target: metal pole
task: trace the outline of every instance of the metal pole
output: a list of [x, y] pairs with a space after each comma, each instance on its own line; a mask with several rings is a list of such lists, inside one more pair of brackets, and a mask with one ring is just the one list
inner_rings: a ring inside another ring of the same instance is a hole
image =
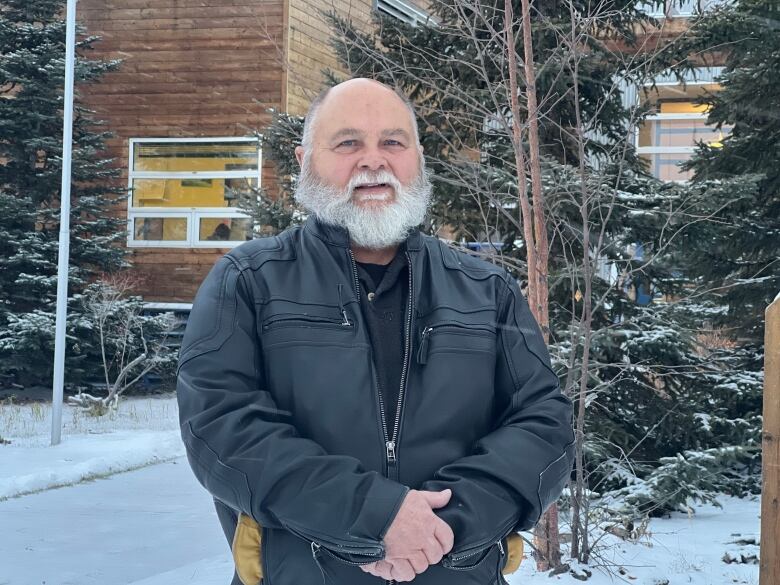
[[63, 141], [60, 228], [59, 238], [58, 269], [53, 386], [52, 424], [51, 446], [59, 444], [61, 439], [63, 393], [64, 381], [65, 335], [66, 330], [69, 252], [71, 172], [73, 124], [76, 8], [77, 0], [67, 0], [67, 7], [65, 85], [63, 112]]

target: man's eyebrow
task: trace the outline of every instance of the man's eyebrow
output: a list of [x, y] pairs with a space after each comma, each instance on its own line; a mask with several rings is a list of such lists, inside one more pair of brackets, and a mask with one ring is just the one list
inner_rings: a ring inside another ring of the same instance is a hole
[[411, 140], [410, 139], [409, 133], [405, 130], [400, 128], [391, 129], [382, 131], [381, 136], [384, 138], [390, 137], [399, 136], [407, 140]]
[[342, 137], [347, 136], [355, 136], [362, 137], [366, 134], [360, 130], [353, 128], [342, 128], [335, 133], [331, 136], [331, 140], [336, 140]]
[[[330, 139], [334, 141], [346, 136], [356, 136], [360, 138], [365, 138], [365, 132], [355, 128], [341, 128], [332, 135]], [[381, 137], [384, 138], [400, 136], [408, 141], [410, 140], [410, 136], [408, 132], [402, 128], [395, 128], [393, 129], [386, 129], [381, 132]]]

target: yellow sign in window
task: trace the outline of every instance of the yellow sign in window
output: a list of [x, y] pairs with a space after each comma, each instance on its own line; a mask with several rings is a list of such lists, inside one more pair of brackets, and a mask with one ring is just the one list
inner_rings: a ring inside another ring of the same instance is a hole
[[209, 179], [189, 178], [191, 179], [134, 179], [132, 189], [133, 207], [174, 207], [197, 208], [230, 207], [236, 206], [239, 199], [257, 189], [257, 180], [248, 178], [214, 179]]

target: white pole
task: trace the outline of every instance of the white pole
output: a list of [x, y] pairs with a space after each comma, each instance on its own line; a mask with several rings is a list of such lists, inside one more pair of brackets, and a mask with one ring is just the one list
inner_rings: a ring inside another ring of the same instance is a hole
[[65, 88], [63, 110], [63, 142], [60, 225], [58, 261], [58, 277], [57, 290], [53, 387], [52, 426], [51, 445], [59, 445], [61, 438], [63, 393], [64, 381], [65, 335], [66, 329], [69, 255], [71, 173], [73, 122], [74, 80], [75, 52], [76, 0], [67, 0]]

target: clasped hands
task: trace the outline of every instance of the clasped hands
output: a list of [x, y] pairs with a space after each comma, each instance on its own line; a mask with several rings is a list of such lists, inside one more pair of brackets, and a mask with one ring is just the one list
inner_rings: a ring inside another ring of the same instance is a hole
[[452, 549], [454, 538], [452, 530], [447, 523], [434, 514], [433, 510], [446, 506], [451, 497], [452, 491], [448, 489], [439, 492], [410, 490], [405, 497], [384, 539], [385, 547], [385, 559], [361, 566], [363, 571], [384, 579], [404, 582], [413, 580], [416, 574], [422, 573], [431, 565], [438, 563]]

